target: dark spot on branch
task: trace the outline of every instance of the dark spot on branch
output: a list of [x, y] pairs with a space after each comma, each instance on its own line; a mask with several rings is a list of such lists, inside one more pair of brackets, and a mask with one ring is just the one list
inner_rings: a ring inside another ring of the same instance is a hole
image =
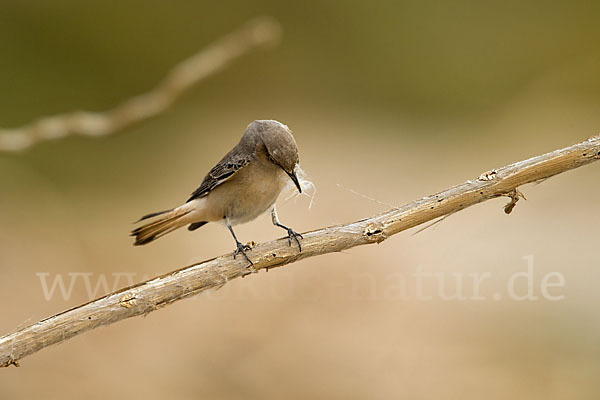
[[5, 363], [1, 365], [0, 366], [1, 367], [7, 367], [11, 366], [20, 367], [19, 361], [15, 359], [11, 358]]
[[383, 230], [381, 225], [376, 223], [371, 223], [364, 229], [363, 234], [364, 235], [370, 240], [368, 241], [374, 241], [378, 243], [379, 243], [386, 239], [388, 237], [387, 236]]

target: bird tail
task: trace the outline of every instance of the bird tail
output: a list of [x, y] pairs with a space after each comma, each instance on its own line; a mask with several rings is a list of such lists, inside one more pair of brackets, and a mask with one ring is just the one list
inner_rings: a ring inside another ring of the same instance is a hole
[[186, 217], [193, 209], [188, 203], [184, 205], [171, 210], [163, 211], [146, 215], [136, 222], [151, 218], [160, 217], [153, 221], [135, 229], [131, 232], [131, 236], [135, 236], [135, 241], [134, 245], [144, 245], [177, 229], [189, 223]]

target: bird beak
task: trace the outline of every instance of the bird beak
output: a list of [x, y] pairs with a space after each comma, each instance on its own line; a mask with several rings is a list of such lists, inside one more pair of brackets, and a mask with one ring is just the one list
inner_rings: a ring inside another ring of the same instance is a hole
[[294, 183], [298, 189], [299, 193], [302, 193], [301, 185], [300, 184], [297, 176], [295, 172], [295, 171], [290, 173], [286, 171], [286, 172]]

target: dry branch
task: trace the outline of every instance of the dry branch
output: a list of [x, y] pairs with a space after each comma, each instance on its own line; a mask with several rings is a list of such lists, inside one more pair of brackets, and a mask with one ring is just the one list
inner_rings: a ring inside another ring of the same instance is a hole
[[[256, 270], [279, 267], [309, 257], [345, 250], [356, 246], [380, 242], [394, 234], [496, 197], [506, 196], [511, 199], [504, 211], [509, 214], [522, 194], [517, 190], [521, 185], [542, 180], [600, 159], [600, 136], [596, 136], [581, 143], [484, 173], [478, 178], [373, 217], [344, 225], [332, 226], [303, 234], [302, 249], [300, 254], [295, 246], [289, 247], [286, 238], [258, 245], [250, 252]], [[0, 338], [0, 366], [18, 365], [18, 360], [53, 344], [60, 343], [81, 333], [128, 318], [149, 313], [161, 307], [211, 288], [221, 287], [230, 280], [251, 273], [242, 257], [233, 260], [231, 253], [223, 256], [192, 265], [108, 295], [41, 321]]]
[[133, 124], [157, 115], [167, 109], [184, 91], [205, 78], [218, 72], [233, 61], [259, 47], [277, 43], [282, 35], [279, 23], [271, 18], [262, 17], [251, 21], [238, 30], [222, 38], [175, 66], [152, 91], [132, 98], [112, 109], [102, 113], [96, 112], [81, 111], [46, 117], [20, 128], [10, 129], [0, 129], [0, 151], [11, 152], [24, 150], [39, 142], [77, 134], [87, 136], [106, 136], [117, 132]]

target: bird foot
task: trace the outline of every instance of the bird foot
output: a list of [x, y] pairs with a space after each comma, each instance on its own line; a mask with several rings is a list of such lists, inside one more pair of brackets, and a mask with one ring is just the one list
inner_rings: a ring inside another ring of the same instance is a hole
[[294, 239], [297, 244], [299, 248], [299, 252], [301, 252], [302, 251], [301, 246], [299, 239], [303, 239], [303, 236], [299, 233], [290, 228], [286, 227], [283, 228], [286, 229], [288, 233], [288, 243], [291, 247], [292, 243], [292, 239]]
[[249, 250], [253, 247], [249, 246], [251, 245], [243, 244], [237, 240], [236, 243], [237, 247], [234, 253], [233, 258], [236, 259], [236, 258], [239, 253], [243, 254], [243, 255], [250, 264], [248, 267], [250, 267], [254, 265], [246, 253], [246, 250]]

